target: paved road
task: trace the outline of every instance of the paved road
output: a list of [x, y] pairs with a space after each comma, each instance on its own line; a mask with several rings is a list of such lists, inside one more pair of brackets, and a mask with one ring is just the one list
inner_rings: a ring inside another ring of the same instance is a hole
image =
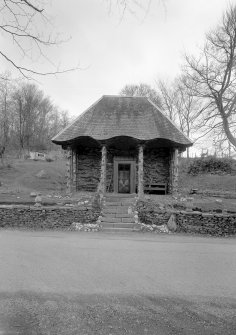
[[205, 238], [184, 236], [143, 234], [130, 234], [116, 235], [100, 233], [7, 231], [0, 230], [0, 335], [20, 334], [24, 335], [45, 334], [143, 334], [208, 334], [236, 334], [236, 239]]

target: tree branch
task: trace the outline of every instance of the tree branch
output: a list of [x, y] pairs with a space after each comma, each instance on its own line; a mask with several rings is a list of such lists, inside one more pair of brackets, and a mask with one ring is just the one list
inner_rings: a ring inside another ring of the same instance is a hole
[[42, 13], [44, 9], [40, 9], [35, 6], [30, 2], [26, 0], [20, 0], [29, 6], [30, 7], [37, 12]]

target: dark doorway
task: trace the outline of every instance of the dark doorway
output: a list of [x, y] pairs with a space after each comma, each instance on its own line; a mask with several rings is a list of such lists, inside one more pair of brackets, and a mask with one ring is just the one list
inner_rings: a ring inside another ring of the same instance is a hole
[[114, 157], [114, 192], [117, 193], [135, 193], [136, 187], [136, 164], [135, 159], [126, 157], [121, 157], [117, 156], [119, 157]]
[[130, 181], [131, 169], [131, 165], [129, 164], [120, 164], [122, 163], [118, 164], [118, 192], [121, 193], [130, 193]]

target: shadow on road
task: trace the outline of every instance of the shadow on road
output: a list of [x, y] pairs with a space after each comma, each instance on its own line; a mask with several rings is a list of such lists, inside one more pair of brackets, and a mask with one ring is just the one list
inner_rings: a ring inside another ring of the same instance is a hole
[[234, 335], [236, 331], [236, 322], [234, 318], [236, 307], [236, 299], [216, 298], [203, 298], [195, 297], [186, 299], [175, 297], [140, 295], [80, 295], [72, 294], [64, 295], [46, 293], [38, 294], [24, 291], [13, 294], [7, 293], [0, 293], [0, 334], [9, 335], [18, 334], [27, 335], [66, 334], [70, 335], [77, 334], [83, 335], [100, 334], [105, 335], [118, 334], [157, 335], [177, 334], [222, 335]]

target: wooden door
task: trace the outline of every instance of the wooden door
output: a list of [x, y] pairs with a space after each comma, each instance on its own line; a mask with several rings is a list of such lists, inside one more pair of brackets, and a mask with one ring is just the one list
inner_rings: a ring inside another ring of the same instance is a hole
[[117, 193], [135, 193], [136, 187], [135, 188], [136, 183], [136, 179], [135, 175], [136, 169], [136, 163], [134, 159], [117, 157], [114, 157], [114, 192]]
[[130, 179], [131, 175], [130, 171], [131, 169], [131, 165], [129, 164], [125, 164], [121, 163], [119, 164], [118, 165], [118, 193], [130, 193], [130, 186], [131, 182]]

